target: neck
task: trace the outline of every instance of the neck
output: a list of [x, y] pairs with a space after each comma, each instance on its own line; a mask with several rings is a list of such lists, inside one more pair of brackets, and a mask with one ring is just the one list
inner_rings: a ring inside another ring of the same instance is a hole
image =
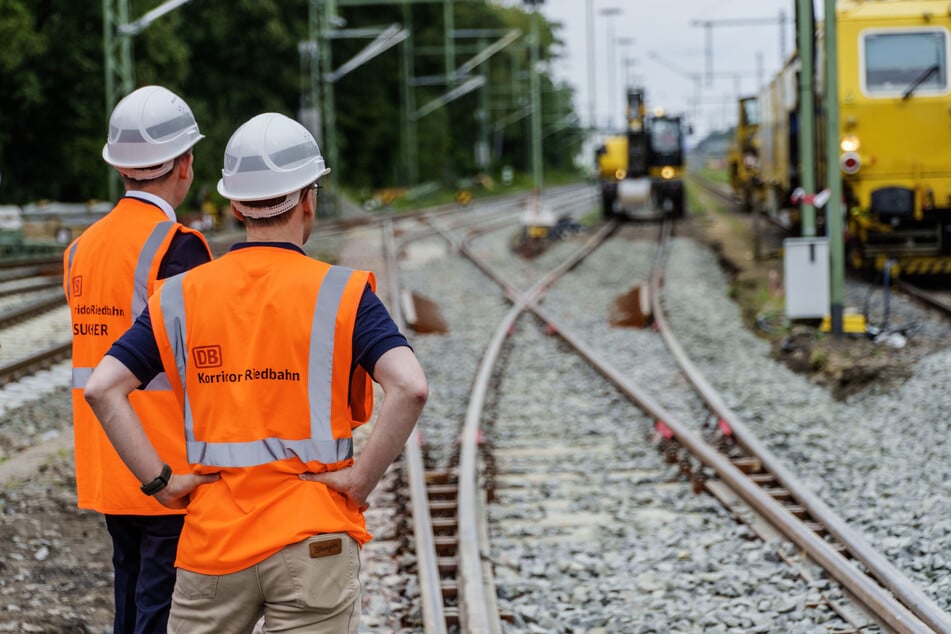
[[167, 182], [159, 184], [152, 184], [148, 183], [140, 184], [127, 188], [128, 191], [137, 191], [149, 193], [161, 198], [170, 204], [172, 208], [176, 208], [182, 203], [182, 199], [177, 196], [175, 190], [174, 185]]
[[276, 227], [247, 227], [246, 234], [246, 238], [248, 242], [278, 242], [291, 243], [303, 248], [303, 242], [301, 238], [301, 231], [293, 221], [287, 225]]
[[[290, 214], [286, 221], [278, 225], [258, 225], [246, 224], [246, 236], [248, 242], [282, 242], [294, 244], [302, 248], [309, 237], [310, 227], [307, 220], [313, 216], [306, 210], [304, 205], [300, 203], [287, 213]], [[232, 208], [236, 215], [241, 218], [240, 214]]]

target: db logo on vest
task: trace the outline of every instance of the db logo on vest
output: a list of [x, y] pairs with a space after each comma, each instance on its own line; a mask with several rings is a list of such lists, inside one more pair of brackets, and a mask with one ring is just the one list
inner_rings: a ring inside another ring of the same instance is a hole
[[220, 345], [210, 345], [208, 346], [201, 346], [193, 348], [193, 359], [194, 363], [197, 368], [205, 368], [220, 367], [222, 364], [222, 357]]

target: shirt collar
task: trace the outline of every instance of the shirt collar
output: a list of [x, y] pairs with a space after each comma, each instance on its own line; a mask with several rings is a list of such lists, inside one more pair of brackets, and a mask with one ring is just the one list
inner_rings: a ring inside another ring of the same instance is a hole
[[239, 242], [232, 245], [229, 251], [233, 251], [251, 247], [273, 247], [286, 249], [305, 254], [305, 253], [301, 247], [295, 244], [288, 242]]
[[135, 190], [131, 190], [125, 192], [125, 196], [139, 199], [154, 204], [162, 210], [170, 220], [177, 222], [177, 217], [175, 211], [169, 203], [162, 198], [149, 192]]

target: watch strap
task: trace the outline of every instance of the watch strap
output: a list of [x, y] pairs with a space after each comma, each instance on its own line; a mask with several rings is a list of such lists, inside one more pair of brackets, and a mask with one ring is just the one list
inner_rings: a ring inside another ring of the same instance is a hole
[[141, 490], [145, 495], [151, 496], [165, 488], [167, 485], [171, 475], [171, 468], [168, 464], [164, 464], [160, 475], [150, 482], [142, 485]]

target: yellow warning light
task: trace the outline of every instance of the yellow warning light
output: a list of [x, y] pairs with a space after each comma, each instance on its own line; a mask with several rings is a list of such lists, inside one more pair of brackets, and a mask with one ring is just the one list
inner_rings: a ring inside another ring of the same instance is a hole
[[664, 166], [661, 170], [660, 174], [663, 179], [670, 179], [674, 177], [675, 171], [673, 167], [669, 166]]
[[853, 135], [848, 135], [843, 137], [840, 143], [840, 147], [843, 152], [857, 152], [861, 145], [859, 140], [857, 136]]

